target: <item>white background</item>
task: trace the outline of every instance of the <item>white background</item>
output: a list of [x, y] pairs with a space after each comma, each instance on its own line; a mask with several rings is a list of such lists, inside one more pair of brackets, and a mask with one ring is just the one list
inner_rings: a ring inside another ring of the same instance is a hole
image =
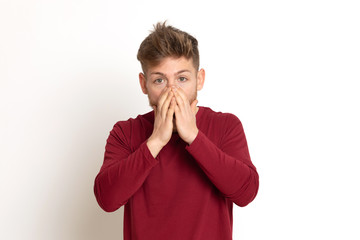
[[34, 239], [38, 240], [59, 239], [122, 239], [122, 208], [114, 213], [104, 213], [97, 204], [93, 192], [93, 181], [102, 163], [106, 138], [115, 122], [150, 111], [146, 96], [142, 94], [138, 82], [139, 63], [136, 59], [137, 48], [156, 22], [166, 20], [171, 24], [194, 35], [199, 41], [201, 65], [206, 71], [205, 87], [199, 94], [199, 105], [212, 107], [216, 111], [231, 112], [237, 115], [243, 123], [253, 161], [260, 175], [260, 188], [257, 198], [246, 208], [234, 207], [234, 240], [293, 239], [359, 239], [360, 207], [359, 184], [360, 138], [359, 94], [360, 70], [360, 10], [358, 1], [322, 1], [318, 0], [286, 1], [185, 1], [36, 0], [1, 0], [0, 5], [0, 144], [0, 239]]

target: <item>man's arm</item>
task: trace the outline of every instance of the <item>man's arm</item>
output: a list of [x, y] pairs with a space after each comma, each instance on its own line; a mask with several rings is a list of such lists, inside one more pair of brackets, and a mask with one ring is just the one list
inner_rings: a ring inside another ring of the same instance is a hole
[[259, 177], [255, 167], [251, 162], [246, 140], [244, 132], [241, 123], [237, 117], [229, 114], [226, 126], [229, 126], [224, 133], [222, 142], [220, 147], [216, 146], [205, 134], [200, 131], [192, 144], [186, 147], [188, 151], [194, 158], [210, 180], [224, 196], [240, 206], [245, 206], [253, 200], [257, 194], [259, 183]]
[[157, 165], [158, 161], [153, 157], [146, 144], [146, 142], [142, 143], [138, 149], [132, 153], [130, 151], [128, 146], [120, 124], [116, 124], [111, 132], [107, 141], [103, 165], [95, 179], [94, 192], [99, 205], [104, 211], [111, 212], [116, 210], [126, 203], [131, 196], [140, 188], [153, 167]]
[[[116, 124], [111, 132], [107, 141], [103, 165], [95, 180], [94, 190], [96, 198], [99, 204], [104, 210], [109, 212], [114, 211], [126, 203], [131, 196], [141, 187], [151, 170], [158, 162], [155, 158], [161, 150], [171, 138], [173, 126], [173, 120], [175, 101], [173, 98], [173, 94], [170, 89], [164, 89], [158, 103], [157, 107], [154, 106], [154, 113], [155, 117], [153, 133], [146, 142], [142, 143], [136, 151], [131, 152], [130, 147], [124, 132], [130, 126], [123, 126], [120, 124]], [[125, 125], [126, 121], [121, 124]]]
[[153, 106], [154, 110], [154, 116], [155, 118], [154, 123], [154, 127], [152, 135], [148, 138], [147, 145], [153, 157], [156, 157], [161, 150], [169, 141], [172, 135], [173, 127], [173, 119], [175, 108], [175, 99], [173, 99], [173, 93], [170, 88], [166, 87], [163, 91], [162, 95], [160, 97], [158, 102], [158, 106]]
[[228, 115], [226, 124], [219, 126], [214, 126], [214, 128], [224, 128], [225, 132], [222, 137], [221, 149], [218, 147], [201, 132], [197, 129], [195, 113], [193, 112], [194, 106], [190, 104], [181, 88], [175, 88], [174, 93], [176, 100], [175, 114], [177, 127], [180, 137], [189, 144], [186, 148], [195, 159], [199, 165], [211, 181], [223, 195], [231, 200], [240, 206], [244, 206], [250, 203], [255, 197], [258, 191], [259, 179], [256, 169], [250, 159], [249, 153], [245, 136], [240, 120], [234, 115]]

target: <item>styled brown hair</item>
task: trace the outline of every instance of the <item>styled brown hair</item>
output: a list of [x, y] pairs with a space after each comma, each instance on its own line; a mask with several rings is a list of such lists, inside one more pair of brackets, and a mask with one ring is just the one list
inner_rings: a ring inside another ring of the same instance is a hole
[[189, 59], [193, 59], [193, 64], [196, 70], [200, 69], [199, 68], [199, 60], [198, 41], [194, 37], [189, 34], [171, 26], [167, 26], [166, 23], [167, 22], [161, 23], [160, 22], [154, 25], [154, 30], [143, 40], [138, 51], [137, 58], [140, 62], [144, 73], [147, 68], [158, 65], [160, 61], [166, 57], [184, 57], [189, 60]]

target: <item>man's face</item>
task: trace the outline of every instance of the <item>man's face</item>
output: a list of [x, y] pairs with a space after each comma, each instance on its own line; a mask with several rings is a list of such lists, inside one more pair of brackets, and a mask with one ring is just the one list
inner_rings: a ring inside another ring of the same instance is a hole
[[150, 106], [157, 106], [158, 101], [160, 96], [162, 92], [165, 87], [177, 86], [181, 88], [184, 92], [190, 104], [197, 98], [197, 91], [202, 89], [204, 82], [205, 73], [203, 69], [197, 71], [193, 65], [192, 59], [187, 60], [185, 57], [175, 58], [171, 57], [167, 57], [162, 60], [157, 66], [147, 68], [145, 74], [141, 73], [139, 75], [140, 84], [143, 92], [148, 95]]

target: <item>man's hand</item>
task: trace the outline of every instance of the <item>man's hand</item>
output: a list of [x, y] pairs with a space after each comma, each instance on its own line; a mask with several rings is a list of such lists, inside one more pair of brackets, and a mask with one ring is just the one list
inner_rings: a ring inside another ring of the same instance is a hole
[[154, 123], [154, 127], [152, 135], [148, 138], [147, 145], [153, 157], [156, 157], [162, 148], [167, 144], [170, 139], [172, 135], [173, 129], [173, 119], [175, 107], [176, 103], [174, 98], [174, 94], [171, 90], [171, 88], [165, 88], [160, 97], [157, 106], [153, 106], [154, 110], [154, 116], [155, 118]]
[[190, 145], [196, 137], [199, 131], [196, 124], [196, 119], [197, 105], [198, 101], [195, 100], [190, 104], [184, 92], [181, 88], [173, 87], [173, 90], [176, 101], [175, 112], [175, 121], [177, 130], [179, 135], [184, 141]]

